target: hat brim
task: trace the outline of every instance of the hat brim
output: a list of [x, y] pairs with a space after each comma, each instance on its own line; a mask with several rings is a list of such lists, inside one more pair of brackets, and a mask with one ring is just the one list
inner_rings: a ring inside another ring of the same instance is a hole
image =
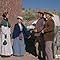
[[44, 12], [45, 14], [49, 14], [50, 16], [55, 17], [50, 13], [48, 12]]
[[44, 14], [44, 13], [39, 11], [39, 12], [36, 13]]
[[24, 21], [20, 18], [16, 18], [19, 19], [22, 21]]
[[19, 16], [17, 16], [17, 19], [23, 20], [23, 17]]

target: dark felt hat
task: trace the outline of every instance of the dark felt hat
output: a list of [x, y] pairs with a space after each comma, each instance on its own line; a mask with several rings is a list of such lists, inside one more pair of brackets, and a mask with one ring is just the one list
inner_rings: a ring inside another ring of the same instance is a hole
[[36, 13], [45, 14], [43, 12], [39, 11]]

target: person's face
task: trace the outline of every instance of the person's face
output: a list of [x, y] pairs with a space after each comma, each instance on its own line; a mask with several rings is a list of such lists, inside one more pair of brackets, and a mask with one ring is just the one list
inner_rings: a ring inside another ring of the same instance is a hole
[[9, 15], [7, 13], [6, 18], [9, 18]]
[[48, 19], [51, 17], [48, 13], [47, 16]]
[[44, 16], [40, 13], [38, 13], [38, 17], [42, 17]]
[[22, 20], [21, 19], [17, 19], [18, 23], [22, 23]]
[[45, 15], [48, 20], [51, 16], [50, 15], [45, 13], [44, 15]]

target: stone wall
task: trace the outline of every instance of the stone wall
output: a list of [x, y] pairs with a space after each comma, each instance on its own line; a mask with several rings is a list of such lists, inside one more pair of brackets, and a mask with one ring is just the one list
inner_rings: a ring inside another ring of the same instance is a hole
[[4, 11], [8, 11], [9, 16], [9, 20], [12, 25], [13, 26], [16, 22], [16, 18], [17, 16], [22, 14], [21, 10], [22, 12], [22, 0], [0, 0], [0, 22], [2, 19], [2, 15]]

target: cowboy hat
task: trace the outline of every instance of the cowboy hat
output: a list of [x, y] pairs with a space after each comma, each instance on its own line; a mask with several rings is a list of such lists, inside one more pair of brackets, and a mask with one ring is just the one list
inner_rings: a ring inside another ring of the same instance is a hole
[[48, 14], [53, 17], [55, 17], [51, 14], [53, 13], [45, 12], [43, 13]]

